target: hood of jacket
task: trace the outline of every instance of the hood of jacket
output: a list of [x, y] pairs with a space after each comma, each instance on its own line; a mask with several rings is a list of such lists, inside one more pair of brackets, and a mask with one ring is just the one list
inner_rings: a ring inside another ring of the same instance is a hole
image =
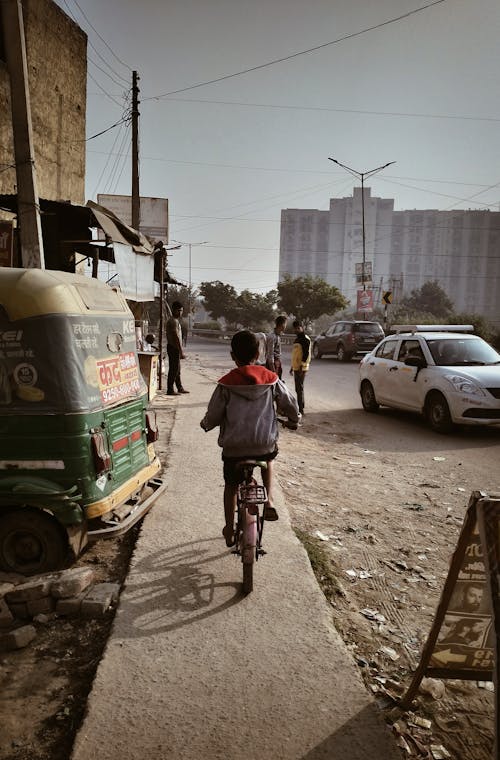
[[278, 377], [275, 373], [260, 365], [243, 365], [245, 366], [237, 367], [225, 375], [218, 381], [218, 385], [230, 389], [232, 393], [247, 399], [255, 399], [267, 393], [269, 389], [277, 383]]

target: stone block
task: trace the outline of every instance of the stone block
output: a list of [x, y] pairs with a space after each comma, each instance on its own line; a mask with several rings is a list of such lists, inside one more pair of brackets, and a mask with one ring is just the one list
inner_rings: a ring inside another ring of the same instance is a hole
[[0, 582], [0, 599], [2, 599], [7, 593], [11, 591], [15, 588], [14, 584], [5, 582]]
[[83, 593], [79, 595], [74, 597], [62, 599], [58, 599], [56, 602], [56, 613], [61, 616], [75, 616], [80, 614], [82, 602], [85, 596]]
[[118, 599], [120, 590], [119, 584], [111, 583], [99, 583], [92, 587], [87, 593], [82, 601], [81, 608], [81, 612], [82, 616], [91, 618], [103, 616]]
[[26, 602], [27, 611], [30, 617], [33, 617], [41, 613], [49, 613], [55, 610], [55, 601], [51, 596]]
[[36, 629], [31, 625], [26, 625], [12, 631], [0, 634], [0, 650], [12, 650], [26, 647], [36, 636]]
[[37, 576], [30, 580], [16, 586], [14, 590], [8, 592], [5, 597], [8, 604], [32, 601], [36, 599], [39, 599], [50, 595], [50, 589], [55, 576], [51, 574], [49, 575]]
[[83, 591], [89, 587], [93, 580], [94, 573], [91, 567], [75, 567], [62, 572], [56, 580], [52, 583], [50, 591], [51, 595], [57, 599], [68, 598], [80, 595]]
[[8, 605], [11, 611], [15, 618], [22, 619], [22, 620], [29, 619], [30, 616], [27, 607], [26, 603], [19, 602], [21, 603], [13, 603]]
[[0, 598], [0, 629], [6, 628], [10, 627], [14, 620], [14, 617], [6, 602], [3, 598]]

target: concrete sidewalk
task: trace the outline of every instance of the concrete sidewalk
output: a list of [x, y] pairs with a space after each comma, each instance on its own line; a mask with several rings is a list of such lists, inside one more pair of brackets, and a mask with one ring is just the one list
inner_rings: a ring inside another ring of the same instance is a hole
[[254, 592], [245, 598], [241, 593], [241, 562], [226, 549], [222, 536], [222, 471], [216, 431], [206, 434], [199, 426], [214, 384], [192, 369], [183, 367], [183, 380], [192, 393], [167, 400], [178, 406], [165, 476], [168, 486], [165, 496], [145, 518], [115, 619], [113, 630], [89, 697], [87, 716], [76, 738], [72, 760], [136, 760], [143, 757], [149, 760], [300, 760], [400, 760], [401, 754], [365, 687], [352, 658], [332, 624], [329, 608], [312, 572], [306, 554], [292, 530], [280, 490], [275, 495], [280, 515], [279, 523], [266, 523], [264, 546], [270, 552], [255, 565]]

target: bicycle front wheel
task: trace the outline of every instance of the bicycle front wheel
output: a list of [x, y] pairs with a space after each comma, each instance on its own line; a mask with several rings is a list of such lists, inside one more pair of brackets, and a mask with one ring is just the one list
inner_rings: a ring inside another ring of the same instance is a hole
[[253, 590], [253, 572], [254, 562], [250, 563], [243, 563], [243, 594], [250, 594]]

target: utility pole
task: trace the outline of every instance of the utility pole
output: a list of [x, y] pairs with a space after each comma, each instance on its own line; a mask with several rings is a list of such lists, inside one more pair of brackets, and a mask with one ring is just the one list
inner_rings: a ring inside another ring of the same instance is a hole
[[139, 79], [137, 71], [133, 71], [132, 98], [132, 190], [131, 203], [132, 227], [138, 231], [140, 223], [140, 203], [139, 180], [139, 143], [138, 130], [139, 112], [138, 108], [139, 102], [138, 97], [139, 93], [138, 82]]
[[346, 170], [361, 181], [362, 197], [362, 283], [363, 291], [367, 290], [366, 289], [365, 267], [366, 261], [366, 247], [365, 224], [364, 186], [364, 179], [370, 177], [396, 162], [393, 161], [366, 172], [359, 172], [333, 158], [329, 157], [330, 160]]
[[45, 266], [34, 153], [29, 89], [23, 16], [21, 0], [3, 0], [0, 2], [4, 35], [4, 41], [7, 63], [10, 79], [10, 90], [17, 188], [18, 218], [23, 267], [44, 269]]

